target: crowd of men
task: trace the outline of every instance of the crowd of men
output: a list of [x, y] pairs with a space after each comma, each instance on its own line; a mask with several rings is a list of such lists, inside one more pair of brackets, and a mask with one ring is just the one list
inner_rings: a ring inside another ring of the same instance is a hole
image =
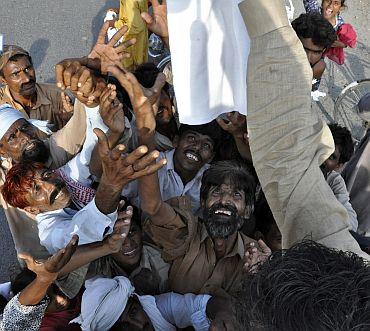
[[[248, 116], [232, 111], [201, 125], [180, 124], [171, 74], [161, 72], [148, 58], [148, 38], [152, 32], [171, 53], [171, 34], [168, 30], [166, 1], [152, 0], [150, 15], [147, 1], [122, 1], [117, 23], [109, 19], [103, 26], [95, 45], [86, 57], [63, 60], [56, 65], [56, 85], [38, 83], [30, 54], [19, 46], [6, 44], [0, 58], [0, 78], [3, 86], [0, 90], [0, 201], [5, 213], [21, 266], [9, 283], [0, 285], [2, 315], [0, 330], [133, 330], [158, 331], [187, 330], [370, 330], [370, 256], [368, 194], [370, 166], [367, 156], [369, 132], [356, 150], [349, 130], [334, 123], [327, 126], [311, 107], [311, 90], [317, 89], [326, 66], [325, 53], [333, 47], [345, 48], [336, 34], [339, 11], [344, 8], [344, 0], [323, 0], [321, 6], [304, 0], [308, 13], [302, 14], [290, 24], [283, 0], [248, 0], [236, 2], [250, 39], [247, 75]], [[369, 93], [360, 100], [359, 108], [370, 111]]]

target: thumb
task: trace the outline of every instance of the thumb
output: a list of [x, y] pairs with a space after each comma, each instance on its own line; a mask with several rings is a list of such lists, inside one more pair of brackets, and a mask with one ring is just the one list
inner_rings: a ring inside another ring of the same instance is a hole
[[23, 259], [27, 265], [28, 266], [33, 263], [34, 263], [34, 259], [30, 254], [26, 253], [20, 253], [17, 255], [19, 259]]
[[152, 88], [153, 92], [154, 93], [156, 94], [160, 92], [165, 84], [166, 82], [166, 77], [163, 73], [159, 73]]
[[261, 238], [260, 240], [259, 238], [258, 243], [263, 253], [270, 253], [271, 251], [271, 250]]
[[154, 21], [153, 17], [148, 13], [146, 12], [142, 12], [141, 15], [142, 19], [146, 22], [147, 25], [152, 25]]

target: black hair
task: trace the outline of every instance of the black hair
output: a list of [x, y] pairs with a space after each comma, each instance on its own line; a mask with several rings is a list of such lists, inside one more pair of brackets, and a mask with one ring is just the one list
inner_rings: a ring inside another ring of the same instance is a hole
[[299, 38], [311, 38], [313, 43], [318, 46], [324, 47], [326, 49], [330, 48], [333, 43], [337, 38], [336, 32], [330, 22], [327, 21], [321, 14], [315, 13], [305, 13], [307, 14], [302, 14], [292, 22], [292, 26], [296, 33]]
[[[341, 7], [348, 7], [345, 5], [345, 1], [347, 0], [341, 0]], [[322, 0], [322, 4], [324, 1], [325, 0]]]
[[354, 152], [354, 144], [350, 131], [345, 127], [343, 127], [337, 124], [329, 124], [329, 127], [331, 131], [335, 144], [336, 145], [338, 146], [340, 153], [339, 163], [343, 164], [350, 160]]
[[[30, 63], [33, 67], [33, 62], [31, 56], [26, 54], [16, 54], [12, 56], [8, 59], [8, 62], [15, 62], [19, 60], [20, 58], [25, 57], [29, 60]], [[3, 68], [0, 71], [0, 76], [3, 77], [4, 77]]]
[[370, 267], [364, 260], [354, 253], [334, 250], [312, 241], [305, 240], [284, 251], [275, 251], [266, 262], [259, 266], [255, 274], [246, 274], [239, 290], [236, 294], [234, 306], [235, 313], [242, 330], [252, 330], [256, 329], [274, 331], [302, 331], [339, 330], [343, 331], [356, 330], [370, 330]]
[[181, 124], [179, 128], [179, 136], [180, 138], [185, 134], [190, 131], [193, 131], [210, 137], [214, 144], [213, 148], [214, 152], [218, 153], [217, 152], [220, 147], [223, 135], [223, 131], [222, 129], [218, 124], [216, 120], [213, 120], [213, 121], [206, 124], [199, 125], [195, 125]]
[[234, 160], [229, 160], [225, 161], [219, 161], [211, 164], [210, 168], [205, 171], [203, 175], [201, 184], [200, 193], [200, 201], [206, 201], [209, 192], [212, 187], [217, 186], [227, 182], [235, 188], [243, 190], [245, 194], [245, 200], [247, 206], [253, 206], [255, 197], [255, 190], [256, 184], [254, 178], [247, 168], [244, 164], [238, 161]]
[[6, 298], [2, 295], [0, 295], [0, 314], [2, 314], [8, 302]]

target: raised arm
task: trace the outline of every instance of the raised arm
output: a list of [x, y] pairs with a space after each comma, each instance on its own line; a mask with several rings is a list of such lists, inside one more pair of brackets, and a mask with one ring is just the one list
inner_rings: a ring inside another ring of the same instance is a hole
[[[327, 184], [318, 166], [330, 156], [334, 148], [333, 139], [327, 126], [311, 109], [310, 93], [312, 77], [312, 71], [308, 64], [305, 52], [293, 29], [289, 25], [283, 1], [257, 0], [246, 0], [239, 5], [251, 39], [251, 51], [248, 64], [248, 127], [250, 146], [256, 171], [263, 190], [282, 234], [283, 248], [288, 248], [295, 242], [308, 238], [338, 249], [352, 251], [368, 259], [370, 257], [363, 253], [348, 231], [348, 217], [346, 211], [340, 204]], [[259, 24], [262, 20], [266, 24]]]
[[[145, 96], [142, 88], [133, 74], [124, 72], [116, 67], [111, 67], [110, 70], [115, 77], [119, 80], [120, 84], [124, 87], [128, 94], [134, 111], [138, 133], [139, 143], [142, 144], [147, 145], [150, 150], [153, 150], [155, 145], [154, 138], [156, 123], [152, 106], [148, 97]], [[139, 190], [141, 205], [141, 209], [148, 214], [153, 224], [158, 225], [165, 224], [176, 217], [176, 214], [172, 207], [166, 203], [162, 201], [157, 173], [154, 173], [148, 176], [141, 177], [139, 181]]]

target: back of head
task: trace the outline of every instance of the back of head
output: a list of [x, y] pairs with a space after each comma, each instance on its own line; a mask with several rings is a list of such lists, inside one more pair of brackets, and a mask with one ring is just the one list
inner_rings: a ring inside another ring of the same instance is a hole
[[247, 206], [254, 206], [255, 189], [256, 185], [254, 177], [252, 175], [244, 164], [238, 161], [234, 160], [228, 160], [226, 161], [218, 161], [212, 164], [203, 174], [200, 192], [200, 197], [201, 201], [205, 201], [211, 188], [215, 186], [219, 186], [224, 183], [228, 183], [236, 189], [240, 189], [244, 191]]
[[336, 146], [338, 146], [340, 153], [339, 163], [345, 164], [352, 156], [354, 152], [354, 144], [351, 133], [350, 132], [346, 127], [343, 127], [337, 124], [330, 124], [329, 127], [330, 129]]
[[370, 269], [363, 259], [351, 252], [337, 251], [311, 241], [304, 241], [283, 252], [278, 250], [262, 265], [258, 269], [256, 273], [246, 276], [239, 291], [236, 296], [235, 309], [238, 320], [243, 330], [252, 330], [287, 331], [348, 330], [370, 330], [370, 289], [368, 285], [370, 281]]
[[318, 46], [326, 48], [330, 48], [333, 43], [337, 38], [336, 33], [333, 27], [321, 14], [315, 13], [308, 14], [302, 14], [296, 19], [292, 22], [292, 26], [296, 33], [299, 38], [311, 38], [313, 43]]

